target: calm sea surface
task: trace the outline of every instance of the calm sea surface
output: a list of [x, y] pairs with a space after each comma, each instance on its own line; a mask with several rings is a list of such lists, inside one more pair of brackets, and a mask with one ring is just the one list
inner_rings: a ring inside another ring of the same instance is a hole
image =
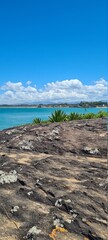
[[37, 117], [42, 119], [43, 120], [47, 120], [48, 118], [55, 110], [60, 109], [64, 111], [64, 112], [68, 114], [71, 112], [83, 113], [87, 113], [91, 112], [96, 113], [100, 111], [101, 110], [107, 111], [107, 108], [87, 108], [86, 110], [83, 108], [0, 108], [0, 130], [7, 129], [5, 128], [10, 128], [15, 126], [22, 125], [28, 123], [32, 123], [33, 119]]

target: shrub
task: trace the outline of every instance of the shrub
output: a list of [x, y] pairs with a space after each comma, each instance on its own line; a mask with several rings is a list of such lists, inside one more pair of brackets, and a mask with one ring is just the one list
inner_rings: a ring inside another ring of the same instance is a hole
[[82, 117], [82, 119], [91, 119], [96, 118], [96, 114], [92, 113], [86, 113], [88, 114], [83, 114]]
[[42, 122], [40, 118], [36, 118], [33, 120], [33, 124], [38, 124]]
[[66, 121], [67, 120], [67, 116], [64, 111], [59, 110], [55, 110], [55, 112], [51, 114], [51, 117], [49, 117], [49, 121], [52, 122], [59, 122]]
[[78, 120], [82, 119], [82, 114], [78, 114], [78, 113], [73, 112], [71, 113], [67, 116], [68, 121], [69, 120], [70, 121], [74, 120]]
[[108, 112], [107, 112], [100, 110], [97, 114], [98, 119], [99, 118], [106, 117], [108, 116]]

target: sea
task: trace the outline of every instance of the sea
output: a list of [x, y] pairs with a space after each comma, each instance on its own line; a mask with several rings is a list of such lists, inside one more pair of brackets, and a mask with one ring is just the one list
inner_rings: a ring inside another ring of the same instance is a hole
[[17, 107], [1, 107], [0, 110], [0, 130], [2, 130], [10, 128], [17, 126], [22, 126], [20, 125], [28, 124], [33, 122], [33, 119], [37, 118], [41, 118], [43, 120], [48, 120], [49, 116], [56, 110], [60, 109], [66, 113], [67, 114], [72, 113], [70, 112], [83, 113], [81, 114], [88, 113], [97, 113], [101, 110], [107, 111], [107, 108], [85, 108], [87, 109], [83, 108], [41, 108]]

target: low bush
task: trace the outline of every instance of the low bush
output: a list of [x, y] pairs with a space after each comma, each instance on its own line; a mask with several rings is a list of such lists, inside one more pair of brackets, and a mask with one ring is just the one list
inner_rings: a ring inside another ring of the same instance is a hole
[[98, 112], [97, 115], [98, 118], [107, 117], [108, 116], [108, 112], [102, 111], [102, 110]]
[[82, 119], [82, 114], [77, 113], [73, 112], [68, 115], [67, 116], [67, 120], [69, 120], [69, 121]]
[[91, 119], [96, 118], [96, 114], [92, 113], [87, 113], [82, 115], [82, 119]]
[[38, 124], [42, 122], [43, 121], [39, 118], [35, 118], [33, 121], [33, 124]]

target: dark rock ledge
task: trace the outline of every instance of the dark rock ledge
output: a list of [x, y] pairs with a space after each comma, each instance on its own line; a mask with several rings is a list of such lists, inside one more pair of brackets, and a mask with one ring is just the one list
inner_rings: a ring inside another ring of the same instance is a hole
[[98, 119], [94, 120], [85, 120], [69, 122], [30, 126], [24, 126], [8, 129], [0, 132], [0, 240], [30, 239], [33, 240], [62, 240], [60, 239], [69, 240], [103, 240], [107, 239], [107, 157], [107, 126], [106, 119]]

